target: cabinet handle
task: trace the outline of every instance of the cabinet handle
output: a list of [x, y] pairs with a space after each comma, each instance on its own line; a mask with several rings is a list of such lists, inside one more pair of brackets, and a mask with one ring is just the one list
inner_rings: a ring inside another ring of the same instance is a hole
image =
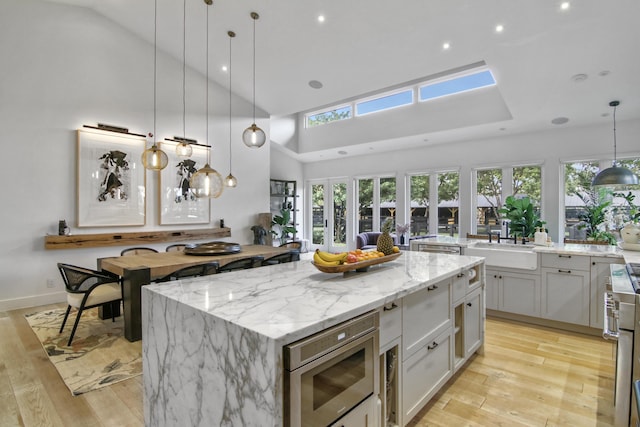
[[470, 302], [466, 304], [469, 308], [470, 307], [472, 306], [472, 303]]
[[492, 277], [497, 278], [498, 278], [498, 275], [495, 275]]
[[569, 255], [565, 255], [559, 254], [558, 257], [561, 258], [570, 258], [573, 256]]
[[438, 286], [436, 285], [430, 285], [432, 286], [428, 286], [427, 289], [428, 291], [432, 291], [438, 289]]
[[461, 273], [460, 273], [456, 276], [459, 278], [466, 276], [464, 275], [466, 274]]
[[560, 273], [564, 273], [571, 274], [571, 270], [563, 270], [559, 269], [558, 272]]
[[398, 307], [396, 303], [394, 301], [388, 308], [386, 305], [383, 307], [383, 311], [390, 311]]
[[502, 276], [497, 277], [500, 279], [502, 279]]
[[432, 345], [427, 346], [428, 351], [429, 350], [432, 350], [438, 347], [439, 344], [438, 343], [434, 341]]

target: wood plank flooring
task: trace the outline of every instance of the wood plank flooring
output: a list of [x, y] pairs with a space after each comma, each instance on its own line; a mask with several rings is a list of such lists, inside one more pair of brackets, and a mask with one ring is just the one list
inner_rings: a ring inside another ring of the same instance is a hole
[[[485, 355], [475, 356], [434, 398], [408, 425], [413, 426], [612, 426], [612, 406], [615, 363], [612, 344], [599, 338], [493, 318], [488, 318], [486, 326]], [[46, 306], [0, 313], [0, 426], [143, 426], [142, 391], [142, 378], [139, 377], [73, 398], [24, 319], [25, 314], [63, 305]]]

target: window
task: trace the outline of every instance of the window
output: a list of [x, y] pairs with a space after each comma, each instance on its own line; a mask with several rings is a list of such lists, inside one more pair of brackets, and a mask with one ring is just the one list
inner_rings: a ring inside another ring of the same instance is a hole
[[500, 215], [498, 211], [503, 206], [502, 193], [502, 181], [503, 173], [502, 169], [477, 170], [476, 190], [477, 194], [477, 233], [485, 234], [501, 227]]
[[374, 183], [373, 179], [360, 179], [357, 183], [358, 192], [357, 196], [358, 210], [358, 233], [373, 231], [373, 189]]
[[419, 97], [420, 101], [425, 101], [445, 96], [468, 91], [497, 84], [490, 70], [485, 70], [480, 72], [465, 75], [438, 82], [425, 85], [419, 88]]
[[386, 178], [380, 178], [380, 227], [387, 218], [395, 219], [396, 201], [396, 181], [395, 177], [390, 177]]
[[362, 115], [394, 108], [414, 103], [413, 102], [413, 89], [409, 89], [396, 93], [356, 103], [356, 115]]
[[529, 197], [533, 205], [537, 206], [539, 208], [541, 205], [541, 166], [525, 166], [523, 167], [517, 167], [513, 168], [513, 175], [512, 192], [515, 197]]
[[459, 226], [459, 174], [456, 172], [448, 172], [437, 174], [438, 184], [438, 234], [457, 235], [457, 231]]
[[306, 125], [308, 128], [317, 126], [332, 122], [351, 118], [352, 112], [352, 105], [337, 107], [331, 110], [311, 114], [306, 116]]
[[430, 179], [430, 175], [425, 175], [414, 175], [410, 177], [409, 183], [410, 187], [409, 192], [410, 196], [409, 198], [410, 204], [409, 208], [411, 229], [410, 227], [410, 235], [415, 236], [429, 235], [429, 225], [428, 221], [429, 215]]

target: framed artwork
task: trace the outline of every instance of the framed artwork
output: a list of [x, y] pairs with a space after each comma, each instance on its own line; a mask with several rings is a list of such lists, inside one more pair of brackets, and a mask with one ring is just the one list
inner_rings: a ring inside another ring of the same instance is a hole
[[206, 164], [207, 158], [207, 147], [192, 144], [193, 154], [187, 158], [178, 157], [176, 153], [176, 142], [170, 141], [163, 141], [158, 145], [169, 157], [168, 166], [159, 172], [159, 221], [160, 225], [181, 224], [201, 224], [210, 222], [210, 200], [206, 198], [198, 198], [190, 191], [189, 182], [192, 175]]
[[145, 226], [146, 199], [145, 194], [145, 184], [146, 174], [141, 162], [141, 156], [145, 148], [145, 138], [140, 136], [88, 129], [79, 129], [77, 143], [77, 227], [129, 226]]

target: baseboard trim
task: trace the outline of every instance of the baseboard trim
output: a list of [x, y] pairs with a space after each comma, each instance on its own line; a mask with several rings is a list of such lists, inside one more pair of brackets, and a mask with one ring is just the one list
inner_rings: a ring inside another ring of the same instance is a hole
[[45, 294], [12, 299], [0, 300], [0, 311], [7, 311], [26, 308], [58, 303], [66, 301], [66, 292], [56, 292]]
[[485, 314], [488, 316], [510, 320], [547, 327], [594, 336], [602, 336], [602, 330], [581, 325], [577, 325], [563, 322], [517, 314], [487, 309]]

